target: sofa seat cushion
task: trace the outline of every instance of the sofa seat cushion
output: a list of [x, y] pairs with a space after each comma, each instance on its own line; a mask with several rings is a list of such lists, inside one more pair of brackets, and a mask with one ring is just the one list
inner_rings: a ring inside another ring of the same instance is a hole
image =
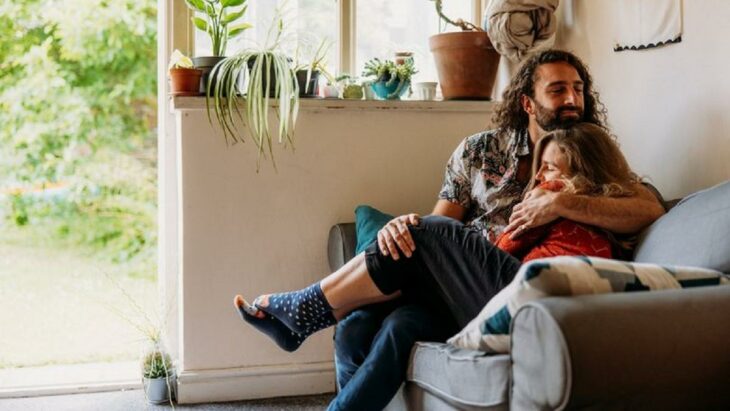
[[510, 360], [508, 355], [489, 355], [479, 351], [461, 349], [447, 344], [428, 342], [418, 342], [414, 347], [407, 380], [416, 384], [424, 390], [443, 399], [448, 402], [469, 408], [474, 407], [480, 407], [489, 408], [508, 403]]

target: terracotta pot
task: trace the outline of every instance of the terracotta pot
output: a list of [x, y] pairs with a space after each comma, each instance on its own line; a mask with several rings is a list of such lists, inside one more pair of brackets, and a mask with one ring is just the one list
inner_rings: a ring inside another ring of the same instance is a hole
[[200, 83], [201, 77], [203, 73], [202, 70], [189, 68], [174, 68], [169, 70], [169, 72], [171, 83], [171, 95], [200, 95]]
[[490, 100], [496, 77], [500, 56], [493, 47], [486, 32], [466, 31], [439, 34], [429, 37], [430, 48], [434, 56], [444, 99]]

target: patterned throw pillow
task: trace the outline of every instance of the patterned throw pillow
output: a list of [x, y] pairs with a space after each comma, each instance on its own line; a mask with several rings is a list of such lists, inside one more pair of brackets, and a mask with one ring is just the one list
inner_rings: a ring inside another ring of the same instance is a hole
[[549, 296], [564, 296], [639, 291], [651, 291], [713, 285], [730, 285], [730, 277], [718, 271], [695, 267], [663, 266], [645, 263], [634, 263], [594, 257], [573, 257], [564, 256], [534, 260], [522, 266], [512, 282], [495, 296], [463, 330], [449, 339], [448, 343], [464, 348], [499, 353], [509, 353], [510, 338], [509, 333], [512, 317], [520, 307], [530, 301]]

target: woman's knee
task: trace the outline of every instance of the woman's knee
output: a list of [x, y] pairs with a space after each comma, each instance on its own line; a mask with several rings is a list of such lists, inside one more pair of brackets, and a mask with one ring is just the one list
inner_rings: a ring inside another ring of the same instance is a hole
[[430, 215], [422, 218], [417, 226], [412, 226], [411, 232], [413, 233], [414, 240], [419, 241], [420, 237], [420, 233], [426, 232], [429, 233], [434, 233], [446, 238], [457, 238], [462, 232], [465, 226], [461, 221], [447, 217], [435, 215]]

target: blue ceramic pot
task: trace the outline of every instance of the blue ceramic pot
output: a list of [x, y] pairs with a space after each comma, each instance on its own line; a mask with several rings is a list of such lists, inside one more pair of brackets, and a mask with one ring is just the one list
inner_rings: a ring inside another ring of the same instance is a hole
[[398, 88], [400, 82], [392, 82], [394, 83], [386, 87], [386, 81], [379, 81], [372, 84], [371, 87], [375, 94], [379, 99], [387, 100], [388, 99], [399, 100], [401, 96], [403, 96], [410, 86], [410, 80], [403, 82], [404, 84], [396, 95], [395, 93]]

